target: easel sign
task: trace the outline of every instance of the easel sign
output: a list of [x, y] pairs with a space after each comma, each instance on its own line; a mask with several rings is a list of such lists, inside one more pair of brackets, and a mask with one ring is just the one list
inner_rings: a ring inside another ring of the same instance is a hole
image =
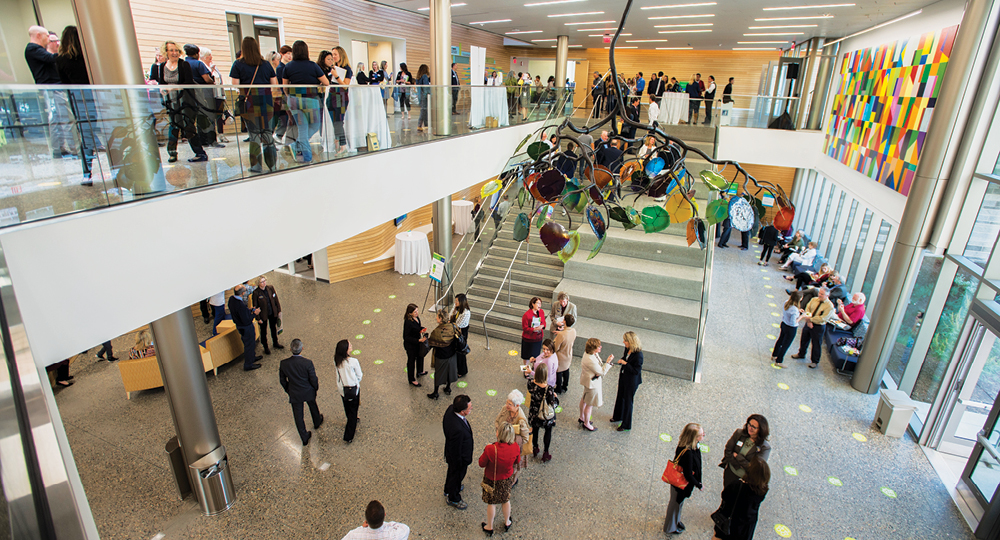
[[443, 256], [437, 253], [432, 253], [432, 258], [429, 276], [434, 282], [441, 283], [441, 279], [444, 271], [445, 262]]

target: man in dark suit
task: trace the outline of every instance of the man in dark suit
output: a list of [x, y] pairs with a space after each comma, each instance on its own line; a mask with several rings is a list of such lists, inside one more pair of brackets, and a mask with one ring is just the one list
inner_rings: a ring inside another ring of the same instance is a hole
[[[625, 110], [625, 115], [628, 119], [637, 123], [640, 122], [639, 107], [640, 98], [634, 96], [629, 98]], [[622, 134], [627, 138], [631, 139], [635, 138], [637, 127], [625, 123], [622, 130]]]
[[459, 89], [460, 82], [459, 78], [455, 69], [456, 64], [452, 62], [451, 67], [452, 102], [452, 115], [458, 115], [457, 104], [459, 96], [460, 88]]
[[257, 319], [260, 330], [260, 340], [266, 355], [271, 355], [267, 340], [267, 329], [270, 325], [272, 342], [275, 349], [281, 350], [285, 347], [278, 343], [277, 334], [277, 323], [282, 312], [280, 303], [273, 286], [267, 284], [266, 278], [262, 276], [258, 281], [258, 286], [253, 293], [254, 306], [260, 310]]
[[593, 99], [595, 115], [600, 113], [603, 109], [605, 97], [605, 86], [604, 81], [599, 72], [594, 71], [594, 79], [591, 91], [592, 97]]
[[466, 474], [468, 466], [472, 463], [474, 443], [472, 430], [467, 418], [471, 411], [471, 398], [463, 394], [456, 397], [446, 411], [443, 420], [443, 429], [446, 441], [444, 455], [448, 466], [445, 487], [445, 492], [448, 504], [461, 510], [467, 509], [467, 505], [461, 497], [462, 482]]
[[292, 356], [280, 362], [279, 371], [279, 382], [289, 397], [289, 402], [292, 408], [294, 421], [304, 446], [308, 444], [313, 433], [306, 431], [303, 416], [304, 411], [303, 403], [308, 403], [314, 428], [319, 429], [324, 419], [316, 403], [316, 394], [318, 390], [318, 381], [313, 362], [301, 356], [303, 345], [301, 339], [293, 339], [291, 343]]
[[228, 303], [229, 310], [235, 325], [241, 336], [244, 348], [244, 370], [248, 371], [262, 367], [257, 361], [262, 359], [262, 356], [255, 356], [256, 338], [254, 328], [254, 316], [260, 313], [260, 308], [255, 308], [252, 312], [245, 303], [248, 296], [245, 285], [237, 285], [234, 289], [234, 296], [230, 297]]
[[611, 171], [616, 172], [621, 168], [623, 151], [621, 149], [621, 139], [612, 139], [610, 144], [601, 148], [596, 154], [596, 160], [598, 165], [602, 165]]
[[664, 92], [665, 87], [665, 83], [663, 79], [663, 73], [661, 70], [658, 75], [650, 80], [647, 89], [647, 94], [654, 96], [659, 100]]

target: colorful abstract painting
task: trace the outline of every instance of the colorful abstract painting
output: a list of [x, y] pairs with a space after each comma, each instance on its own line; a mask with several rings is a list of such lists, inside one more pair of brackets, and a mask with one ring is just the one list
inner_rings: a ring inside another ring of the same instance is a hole
[[915, 172], [958, 28], [953, 26], [941, 30], [879, 46], [846, 53], [841, 69], [841, 82], [834, 101], [825, 139], [824, 151], [829, 156], [904, 195], [908, 194]]

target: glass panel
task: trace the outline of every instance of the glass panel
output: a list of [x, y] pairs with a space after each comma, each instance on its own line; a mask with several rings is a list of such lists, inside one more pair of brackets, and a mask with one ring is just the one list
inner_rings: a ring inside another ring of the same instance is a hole
[[967, 245], [963, 255], [981, 267], [985, 267], [996, 240], [1000, 227], [1000, 184], [989, 182]]
[[970, 476], [975, 488], [978, 489], [985, 500], [990, 501], [993, 497], [998, 486], [1000, 486], [1000, 463], [993, 459], [992, 455], [983, 448]]
[[852, 200], [849, 213], [844, 228], [843, 238], [837, 256], [838, 261], [837, 265], [840, 269], [841, 273], [848, 268], [851, 261], [847, 258], [850, 256], [847, 249], [855, 217], [858, 204], [857, 200]]
[[829, 239], [822, 248], [824, 255], [829, 259], [835, 258], [840, 245], [833, 245], [837, 235], [842, 218], [842, 214], [846, 193], [841, 192], [835, 212], [832, 217], [833, 221]]
[[889, 233], [893, 226], [887, 221], [883, 220], [878, 232], [878, 236], [876, 240], [871, 258], [862, 288], [862, 292], [867, 296], [870, 296], [878, 270], [883, 258]]
[[834, 200], [839, 189], [831, 182], [830, 191], [825, 201], [823, 201], [821, 206], [824, 210], [822, 214], [818, 215], [817, 218], [820, 222], [819, 234], [813, 239], [818, 243], [820, 253], [827, 253], [824, 244], [826, 244], [824, 234], [831, 217], [830, 213]]
[[898, 386], [901, 382], [903, 374], [910, 359], [913, 346], [920, 328], [932, 294], [940, 276], [944, 258], [930, 254], [925, 254], [912, 292], [894, 345], [887, 366], [887, 371]]
[[921, 367], [911, 394], [912, 399], [927, 403], [932, 403], [940, 387], [942, 378], [952, 358], [957, 341], [960, 335], [976, 290], [977, 280], [971, 273], [959, 268], [947, 298], [943, 312], [937, 324], [929, 349]]
[[865, 215], [861, 227], [860, 232], [854, 253], [852, 259], [851, 265], [847, 275], [847, 280], [845, 285], [848, 290], [853, 290], [854, 277], [858, 269], [864, 245], [866, 241], [873, 214], [870, 210], [865, 210]]
[[987, 333], [987, 337], [992, 343], [988, 355], [968, 401], [964, 402], [964, 411], [961, 418], [956, 421], [960, 422], [954, 436], [975, 443], [977, 433], [982, 430], [1000, 389], [1000, 340]]

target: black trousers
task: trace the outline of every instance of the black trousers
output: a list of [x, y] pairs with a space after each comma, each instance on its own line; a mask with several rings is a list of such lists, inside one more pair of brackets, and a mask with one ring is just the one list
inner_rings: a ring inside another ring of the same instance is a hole
[[109, 360], [113, 358], [112, 344], [110, 340], [103, 343], [101, 349], [96, 355], [103, 358], [106, 354]]
[[535, 452], [539, 450], [538, 434], [544, 429], [543, 444], [544, 454], [549, 452], [551, 440], [553, 425], [547, 425], [541, 420], [532, 423], [532, 431], [535, 435], [532, 439], [532, 445]]
[[749, 231], [740, 231], [741, 235], [741, 248], [745, 249], [749, 249], [749, 239], [750, 235]]
[[[457, 373], [460, 378], [468, 373], [467, 359], [466, 355], [461, 353], [462, 352], [457, 352]], [[463, 336], [468, 344], [468, 338], [469, 328], [468, 326], [461, 329]]]
[[556, 378], [556, 392], [562, 393], [568, 390], [568, 386], [570, 370], [568, 369], [564, 371], [557, 371]]
[[774, 247], [773, 245], [769, 245], [763, 244], [761, 253], [760, 260], [764, 262], [769, 262], [770, 257], [773, 251]]
[[776, 358], [776, 363], [781, 364], [788, 349], [794, 340], [795, 335], [797, 331], [797, 327], [790, 326], [783, 322], [780, 324], [780, 332], [772, 353], [772, 357]]
[[711, 124], [712, 118], [712, 104], [713, 104], [712, 100], [705, 100], [705, 109], [706, 115], [705, 119], [704, 124], [707, 125]]
[[638, 386], [632, 381], [620, 378], [619, 381], [617, 394], [614, 409], [612, 416], [612, 421], [621, 421], [621, 427], [625, 429], [631, 429], [634, 396]]
[[796, 289], [802, 289], [813, 281], [811, 276], [805, 272], [801, 272], [794, 275], [794, 278], [796, 282]]
[[267, 341], [267, 327], [270, 327], [272, 342], [276, 348], [278, 344], [277, 333], [277, 317], [268, 317], [266, 321], [259, 321], [258, 323], [260, 331], [260, 340], [265, 352], [269, 352], [269, 347]]
[[462, 500], [460, 491], [462, 482], [466, 475], [469, 463], [458, 463], [448, 462], [448, 467], [446, 476], [445, 489], [449, 501], [454, 502], [458, 502]]
[[205, 299], [200, 301], [199, 306], [200, 310], [203, 320], [207, 322], [211, 320], [209, 305], [207, 299]]
[[407, 375], [409, 383], [415, 382], [419, 373], [423, 372], [424, 362], [424, 358], [419, 353], [419, 346], [414, 347], [404, 346], [404, 349], [407, 354]]
[[358, 413], [360, 402], [360, 392], [356, 398], [349, 400], [343, 397], [342, 399], [347, 420], [343, 438], [344, 441], [349, 441], [353, 440], [355, 433], [358, 420]]
[[804, 357], [808, 347], [812, 344], [811, 359], [811, 363], [819, 363], [822, 350], [822, 338], [825, 332], [826, 326], [814, 324], [809, 328], [808, 322], [803, 328], [800, 343], [800, 347], [797, 356]]
[[310, 411], [314, 427], [321, 421], [321, 415], [315, 400], [304, 402], [292, 402], [291, 405], [293, 414], [293, 418], [298, 432], [302, 440], [305, 440], [308, 432], [305, 427], [304, 418], [304, 403], [308, 404]]
[[460, 89], [456, 87], [452, 89], [452, 111], [453, 113], [457, 112], [457, 104], [459, 97], [459, 93]]
[[244, 369], [249, 369], [254, 362], [255, 361], [256, 341], [252, 323], [251, 325], [237, 328], [241, 336], [244, 349]]
[[728, 247], [727, 245], [731, 234], [732, 228], [729, 223], [727, 218], [721, 227], [722, 231], [719, 237], [719, 240], [717, 244], [720, 247]]
[[603, 110], [605, 99], [604, 94], [594, 97], [594, 109], [599, 115]]
[[700, 107], [700, 101], [696, 100], [690, 100], [689, 103], [689, 113], [688, 124], [691, 124], [693, 117], [699, 113]]

